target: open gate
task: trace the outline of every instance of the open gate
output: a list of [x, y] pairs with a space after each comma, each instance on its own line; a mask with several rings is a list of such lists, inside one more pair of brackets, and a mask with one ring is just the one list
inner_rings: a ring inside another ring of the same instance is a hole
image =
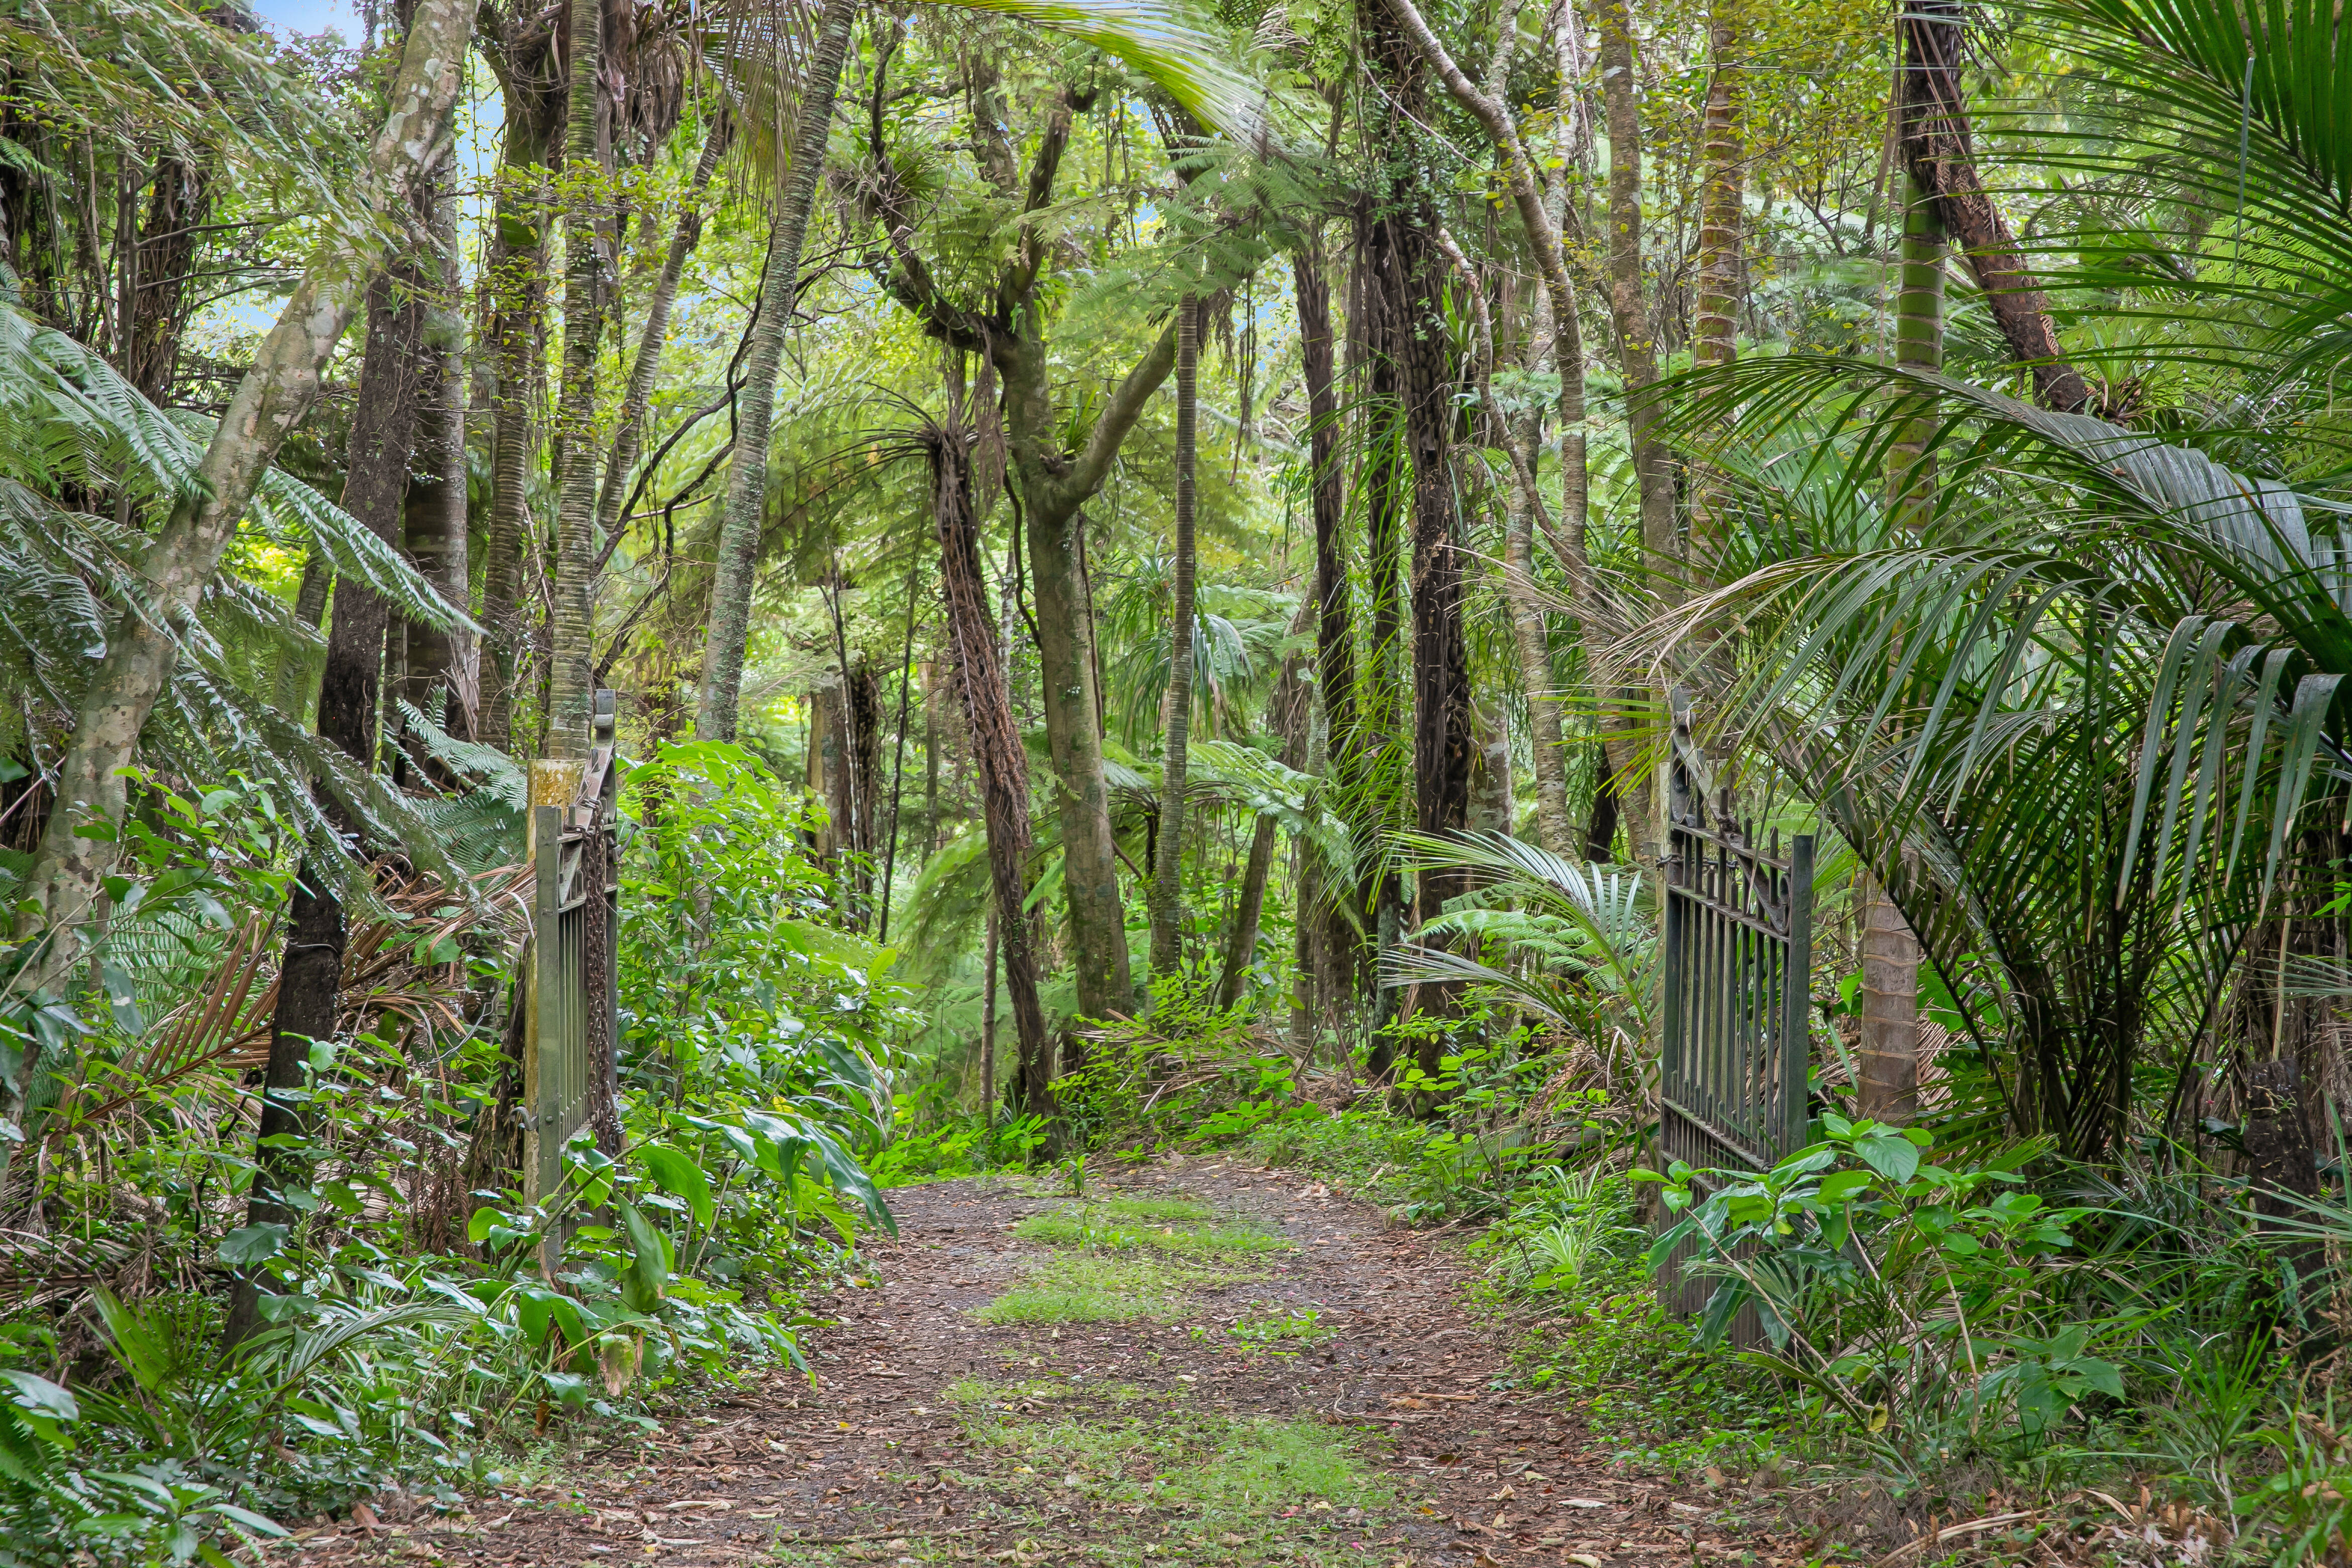
[[[1702, 761], [1677, 723], [1671, 777], [1664, 893], [1663, 1034], [1658, 1132], [1661, 1157], [1699, 1168], [1764, 1170], [1804, 1144], [1808, 1129], [1810, 962], [1814, 840], [1809, 834], [1791, 837], [1784, 856], [1778, 834], [1759, 844], [1752, 823], [1738, 819], [1729, 789], [1718, 793], [1710, 819]], [[1669, 1309], [1687, 1312], [1703, 1306], [1718, 1281], [1684, 1276], [1676, 1257], [1661, 1272], [1661, 1292]], [[1753, 1343], [1759, 1335], [1755, 1313], [1748, 1308], [1733, 1323], [1734, 1340]]]
[[522, 1056], [525, 1197], [534, 1204], [552, 1195], [562, 1182], [563, 1147], [591, 1117], [598, 1057], [612, 1050], [617, 1011], [615, 939], [617, 918], [614, 738], [616, 698], [609, 689], [593, 694], [590, 754], [583, 773], [572, 772], [580, 764], [540, 763], [533, 768], [529, 848], [536, 877]]

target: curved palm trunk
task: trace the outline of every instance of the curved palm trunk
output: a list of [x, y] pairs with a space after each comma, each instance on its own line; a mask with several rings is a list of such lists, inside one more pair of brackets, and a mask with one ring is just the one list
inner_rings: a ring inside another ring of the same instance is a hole
[[1198, 300], [1187, 296], [1177, 307], [1173, 599], [1171, 626], [1171, 659], [1151, 906], [1151, 965], [1155, 979], [1174, 979], [1181, 970], [1181, 871], [1190, 716], [1192, 704], [1195, 577], [1194, 516], [1196, 504]]
[[596, 227], [600, 200], [592, 184], [602, 172], [597, 132], [599, 85], [603, 55], [601, 0], [571, 0], [568, 42], [570, 95], [566, 123], [564, 174], [571, 194], [566, 215], [563, 353], [554, 431], [560, 445], [559, 499], [551, 589], [546, 755], [562, 763], [584, 763], [588, 752], [591, 693], [593, 684], [593, 605], [596, 562], [593, 534], [597, 470], [593, 440], [598, 354], [604, 305]]
[[742, 672], [748, 647], [751, 592], [765, 497], [769, 438], [784, 336], [790, 326], [801, 258], [854, 20], [861, 8], [856, 0], [825, 0], [814, 58], [811, 60], [793, 142], [789, 179], [773, 219], [760, 298], [760, 316], [737, 401], [736, 439], [730, 457], [695, 731], [698, 739], [732, 741], [737, 735]]
[[[56, 803], [18, 900], [16, 937], [45, 942], [11, 984], [18, 993], [42, 991], [79, 957], [81, 927], [115, 858], [114, 844], [78, 831], [89, 820], [119, 826], [128, 804], [124, 770], [134, 758], [141, 731], [178, 659], [178, 627], [193, 616], [265, 470], [319, 395], [324, 369], [362, 303], [380, 255], [373, 230], [328, 237], [236, 387], [192, 481], [149, 545], [140, 564], [160, 614], [124, 618], [90, 679], [59, 764]], [[406, 213], [445, 152], [475, 10], [457, 0], [420, 0], [410, 27], [383, 124], [370, 152], [363, 180], [377, 212]], [[27, 1051], [0, 1097], [0, 1116], [16, 1111], [39, 1058]]]

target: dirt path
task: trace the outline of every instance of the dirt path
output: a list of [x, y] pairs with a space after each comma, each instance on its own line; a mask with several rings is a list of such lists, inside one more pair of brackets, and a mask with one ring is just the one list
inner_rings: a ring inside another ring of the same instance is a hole
[[569, 1565], [631, 1561], [688, 1568], [750, 1563], [1005, 1563], [1020, 1568], [1160, 1564], [1609, 1564], [1780, 1558], [1762, 1539], [1721, 1542], [1697, 1506], [1605, 1472], [1569, 1419], [1534, 1396], [1490, 1389], [1505, 1373], [1503, 1352], [1462, 1313], [1460, 1269], [1424, 1240], [1295, 1174], [1201, 1160], [1124, 1173], [1076, 1203], [1024, 1182], [961, 1180], [893, 1193], [900, 1236], [870, 1247], [874, 1279], [811, 1303], [837, 1322], [806, 1342], [818, 1386], [783, 1372], [553, 1485], [361, 1542], [348, 1525], [303, 1542], [308, 1562], [353, 1552], [407, 1560]]

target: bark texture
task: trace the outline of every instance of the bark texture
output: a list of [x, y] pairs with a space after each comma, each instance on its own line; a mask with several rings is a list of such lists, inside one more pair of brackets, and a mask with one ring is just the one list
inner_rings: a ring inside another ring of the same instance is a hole
[[[1328, 272], [1319, 244], [1312, 238], [1294, 251], [1294, 281], [1309, 414], [1310, 497], [1316, 551], [1314, 584], [1317, 687], [1324, 711], [1327, 767], [1339, 799], [1349, 799], [1363, 773], [1356, 699], [1355, 633], [1346, 539], [1347, 475], [1339, 453], [1342, 432]], [[1347, 914], [1342, 896], [1324, 888], [1319, 875], [1301, 879], [1300, 929], [1316, 929], [1308, 956], [1320, 960], [1315, 969], [1316, 997], [1325, 1021], [1344, 1028], [1353, 1008], [1365, 962], [1361, 930]]]
[[[469, 595], [464, 324], [457, 296], [456, 204], [448, 170], [445, 167], [436, 202], [434, 264], [438, 271], [426, 296], [418, 374], [422, 384], [415, 441], [403, 521], [403, 548], [410, 562], [454, 606], [466, 607]], [[411, 621], [406, 624], [403, 696], [456, 735], [471, 738], [473, 710], [460, 687], [462, 634]], [[437, 714], [425, 706], [437, 688], [446, 700]]]
[[571, 0], [567, 46], [570, 89], [566, 121], [563, 179], [566, 188], [564, 329], [561, 385], [556, 412], [559, 495], [551, 576], [546, 757], [584, 763], [590, 748], [590, 710], [594, 681], [593, 613], [597, 564], [594, 534], [597, 469], [594, 438], [598, 354], [605, 302], [599, 230], [607, 208], [597, 182], [603, 172], [597, 124], [604, 55], [602, 0]]
[[[973, 513], [969, 449], [960, 422], [929, 432], [934, 523], [940, 545], [942, 584], [950, 628], [952, 684], [969, 730], [980, 779], [993, 900], [989, 929], [991, 959], [1001, 956], [1019, 1045], [1019, 1096], [1025, 1108], [1042, 1111], [1050, 1106], [1054, 1053], [1039, 995], [1037, 964], [1025, 905], [1031, 840], [1026, 762], [1010, 703], [980, 550], [980, 521]], [[992, 1105], [994, 962], [991, 962], [983, 1058], [987, 1100]]]
[[484, 51], [499, 79], [505, 112], [499, 176], [482, 286], [492, 300], [484, 332], [494, 384], [492, 453], [493, 489], [484, 546], [483, 623], [486, 634], [480, 680], [479, 740], [511, 752], [515, 698], [529, 668], [524, 595], [527, 551], [534, 546], [529, 492], [536, 433], [537, 378], [547, 303], [546, 167], [567, 102], [566, 79], [557, 66], [552, 31], [535, 20], [484, 36]]
[[824, 0], [815, 49], [803, 86], [786, 184], [772, 224], [759, 303], [759, 318], [736, 402], [736, 438], [730, 454], [695, 731], [698, 739], [732, 741], [737, 736], [742, 673], [748, 648], [751, 594], [765, 500], [769, 439], [784, 337], [792, 319], [801, 257], [822, 168], [841, 75], [854, 22], [862, 7], [856, 0]]
[[1900, 16], [1902, 61], [1898, 103], [1900, 144], [1905, 167], [1918, 188], [1933, 200], [1943, 228], [1960, 247], [2012, 357], [2030, 370], [2036, 402], [2058, 412], [2083, 411], [2092, 403], [2089, 387], [2063, 357], [2039, 280], [2026, 266], [2018, 241], [1981, 182], [1975, 162], [1961, 72], [1968, 11], [1960, 0], [1908, 0]]

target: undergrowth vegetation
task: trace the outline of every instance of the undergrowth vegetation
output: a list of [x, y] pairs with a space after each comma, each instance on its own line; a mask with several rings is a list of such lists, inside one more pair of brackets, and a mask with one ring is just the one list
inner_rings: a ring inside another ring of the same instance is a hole
[[[617, 986], [623, 1151], [616, 1158], [584, 1130], [564, 1152], [562, 1183], [534, 1201], [499, 1143], [520, 1090], [510, 1026], [522, 932], [509, 872], [487, 871], [474, 896], [386, 876], [375, 923], [359, 929], [345, 957], [348, 1033], [311, 1046], [300, 1090], [308, 1128], [263, 1145], [302, 1162], [292, 1225], [249, 1216], [257, 1160], [242, 1067], [271, 1016], [250, 984], [288, 862], [268, 795], [249, 786], [190, 799], [161, 791], [115, 898], [117, 947], [136, 934], [149, 963], [113, 1009], [58, 1021], [84, 1034], [85, 1072], [27, 1125], [15, 1163], [35, 1178], [5, 1241], [16, 1270], [50, 1281], [0, 1321], [0, 1563], [223, 1561], [223, 1551], [370, 1496], [388, 1512], [499, 1489], [560, 1457], [578, 1424], [649, 1426], [686, 1384], [798, 1363], [799, 1290], [849, 1261], [859, 1227], [890, 1223], [863, 1163], [890, 1127], [889, 1042], [899, 1024], [886, 951], [838, 927], [825, 875], [787, 847], [810, 826], [810, 808], [737, 747], [664, 747], [625, 781]], [[259, 1279], [259, 1327], [228, 1342], [221, 1277]]]

